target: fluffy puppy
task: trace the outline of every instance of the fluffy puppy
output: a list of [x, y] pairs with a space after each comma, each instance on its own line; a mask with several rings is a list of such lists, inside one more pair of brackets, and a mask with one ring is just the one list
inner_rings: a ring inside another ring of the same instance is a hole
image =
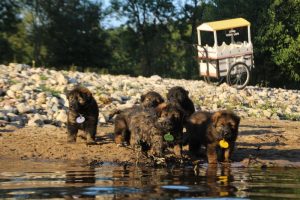
[[158, 93], [154, 91], [151, 91], [147, 92], [148, 93], [142, 95], [141, 98], [141, 106], [145, 108], [149, 108], [150, 107], [154, 108], [158, 106], [160, 104], [164, 102], [164, 100], [162, 96]]
[[87, 144], [91, 144], [95, 142], [95, 137], [97, 128], [98, 116], [99, 113], [97, 104], [91, 93], [87, 88], [78, 86], [71, 91], [67, 92], [67, 96], [69, 103], [68, 117], [67, 122], [68, 142], [72, 143], [76, 141], [77, 134], [79, 129], [83, 130], [86, 134], [86, 140]]
[[[128, 125], [130, 133], [130, 144], [133, 146], [138, 146], [138, 145], [142, 147], [142, 151], [147, 152], [151, 155], [157, 156], [161, 157], [165, 148], [168, 146], [173, 146], [175, 155], [181, 155], [181, 146], [180, 146], [182, 138], [181, 132], [182, 128], [182, 121], [183, 116], [181, 110], [171, 104], [162, 103], [154, 109], [142, 110], [131, 114], [130, 118], [130, 122]], [[167, 141], [164, 139], [166, 134], [171, 135], [172, 139]]]
[[182, 87], [179, 86], [175, 86], [170, 89], [167, 94], [167, 101], [171, 103], [178, 104], [185, 112], [186, 117], [188, 117], [193, 113], [195, 112], [195, 108], [193, 103], [191, 99], [190, 99], [188, 95], [190, 93]]
[[183, 125], [185, 114], [185, 112], [180, 108], [182, 107], [169, 103], [163, 103], [158, 106], [156, 110], [158, 117], [158, 121], [171, 124], [171, 126], [167, 133], [174, 139], [168, 140], [164, 139], [164, 146], [169, 147], [173, 148], [173, 151], [176, 156], [179, 157], [182, 155], [183, 135], [182, 131], [183, 129]]
[[[130, 122], [128, 126], [130, 133], [130, 145], [136, 148], [141, 147], [142, 152], [147, 152], [149, 156], [150, 155], [160, 157], [162, 156], [163, 148], [163, 132], [168, 130], [168, 124], [164, 124], [164, 126], [157, 121], [156, 118], [155, 114], [156, 113], [143, 110], [132, 114], [130, 118]], [[166, 130], [163, 130], [163, 127], [166, 127]]]
[[206, 148], [206, 152], [208, 163], [217, 163], [218, 160], [224, 162], [229, 162], [233, 152], [238, 134], [238, 130], [240, 119], [236, 114], [230, 111], [219, 111], [212, 113], [198, 111], [190, 116], [187, 122], [187, 126], [186, 126], [189, 139], [189, 149], [192, 154], [196, 156], [203, 144]]
[[141, 106], [134, 106], [130, 108], [125, 109], [121, 111], [117, 111], [118, 114], [115, 119], [114, 124], [114, 129], [115, 143], [118, 144], [124, 144], [122, 143], [129, 144], [130, 142], [130, 133], [128, 125], [128, 123], [129, 125], [131, 120], [130, 116], [134, 113], [141, 111], [145, 109], [154, 108], [158, 106], [160, 104], [164, 102], [164, 100], [160, 94], [156, 92], [152, 91], [145, 93], [141, 97]]

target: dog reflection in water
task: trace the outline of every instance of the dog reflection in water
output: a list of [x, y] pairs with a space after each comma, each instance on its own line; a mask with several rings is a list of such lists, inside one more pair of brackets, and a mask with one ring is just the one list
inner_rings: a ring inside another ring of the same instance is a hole
[[82, 186], [83, 187], [95, 187], [96, 180], [95, 173], [95, 169], [90, 169], [86, 171], [66, 171], [65, 183], [67, 188], [72, 187], [75, 189], [71, 190], [68, 189], [65, 195], [64, 194], [64, 199], [70, 200], [73, 199], [82, 199], [89, 200], [96, 199], [96, 192], [94, 195], [92, 192], [88, 194], [85, 193], [85, 191], [81, 191]]

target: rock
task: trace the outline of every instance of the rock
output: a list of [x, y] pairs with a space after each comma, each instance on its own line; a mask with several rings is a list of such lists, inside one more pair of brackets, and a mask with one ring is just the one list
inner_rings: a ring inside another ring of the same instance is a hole
[[263, 110], [263, 115], [268, 118], [271, 118], [272, 114], [273, 113], [269, 110]]
[[46, 117], [39, 114], [34, 114], [33, 116], [29, 118], [28, 123], [27, 125], [30, 126], [39, 127], [43, 125], [44, 123], [44, 121]]
[[160, 76], [156, 75], [152, 75], [149, 79], [153, 81], [158, 82], [162, 81], [162, 78]]
[[56, 120], [59, 121], [63, 123], [67, 123], [67, 112], [64, 110], [59, 110], [56, 116]]
[[13, 85], [8, 89], [14, 92], [21, 91], [23, 90], [24, 86], [24, 84], [23, 83], [20, 83]]
[[46, 102], [46, 97], [45, 93], [39, 93], [43, 95], [38, 95], [37, 100], [36, 98], [36, 103], [39, 105], [47, 103]]
[[98, 115], [99, 119], [99, 123], [101, 124], [102, 123], [107, 123], [107, 120], [105, 116], [103, 115], [105, 114], [99, 113], [99, 117]]
[[19, 119], [21, 118], [17, 115], [13, 113], [7, 113], [7, 115], [5, 116], [7, 116], [9, 121], [13, 122], [21, 120]]
[[8, 90], [6, 93], [7, 96], [13, 98], [17, 97], [15, 96], [15, 92], [11, 90]]
[[57, 73], [56, 78], [58, 84], [61, 85], [66, 85], [68, 82], [68, 78], [67, 78], [61, 73]]
[[41, 76], [37, 74], [34, 74], [30, 76], [30, 79], [37, 82], [40, 82], [41, 78]]
[[30, 66], [25, 64], [11, 63], [9, 63], [9, 67], [15, 68], [14, 69], [15, 71], [20, 72], [23, 70], [27, 70], [25, 69], [30, 68]]
[[4, 114], [6, 113], [0, 112], [0, 120], [3, 120], [8, 121], [8, 117]]
[[17, 113], [17, 109], [14, 107], [7, 105], [6, 104], [3, 108], [3, 112], [8, 113], [15, 113], [16, 114]]
[[33, 111], [33, 108], [24, 103], [20, 103], [16, 105], [16, 107], [19, 113], [28, 113]]

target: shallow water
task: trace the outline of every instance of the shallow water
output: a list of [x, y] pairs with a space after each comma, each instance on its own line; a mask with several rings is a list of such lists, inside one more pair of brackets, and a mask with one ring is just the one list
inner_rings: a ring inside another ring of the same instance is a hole
[[36, 199], [48, 199], [52, 198], [59, 199], [178, 199], [182, 200], [189, 199], [294, 199], [300, 199], [300, 169], [248, 169], [236, 166], [202, 166], [196, 171], [191, 167], [169, 169], [163, 168], [159, 169], [123, 166], [116, 166], [106, 163], [93, 167], [91, 167], [83, 163], [45, 162], [21, 161], [8, 161], [0, 160], [0, 199], [23, 199], [27, 198]]

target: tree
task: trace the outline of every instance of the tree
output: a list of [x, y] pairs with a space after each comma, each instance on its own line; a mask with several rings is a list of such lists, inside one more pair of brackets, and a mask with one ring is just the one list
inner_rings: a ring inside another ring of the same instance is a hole
[[119, 16], [125, 17], [127, 19], [124, 31], [133, 35], [126, 38], [130, 40], [128, 46], [124, 47], [123, 51], [128, 51], [134, 62], [137, 66], [133, 66], [137, 74], [141, 73], [143, 75], [148, 76], [152, 74], [158, 73], [164, 76], [168, 75], [170, 72], [170, 68], [172, 65], [172, 58], [169, 53], [171, 33], [169, 27], [173, 17], [175, 7], [170, 0], [165, 1], [157, 0], [112, 0], [112, 6], [114, 11], [119, 13]]
[[17, 16], [19, 8], [18, 4], [11, 0], [3, 0], [1, 1], [0, 2], [0, 61], [5, 63], [9, 62], [13, 60], [13, 51], [11, 45], [8, 40], [9, 36], [13, 35], [17, 30], [17, 25], [19, 21], [19, 19]]
[[265, 70], [265, 79], [273, 86], [286, 86], [299, 88], [300, 76], [300, 58], [299, 54], [300, 50], [300, 0], [275, 0], [271, 5], [267, 11], [266, 14], [262, 20], [264, 25], [260, 27], [257, 39], [257, 44], [260, 48], [259, 53], [265, 57], [261, 71]]
[[86, 0], [53, 0], [51, 1], [39, 1], [41, 10], [45, 18], [43, 22], [43, 42], [47, 49], [47, 53], [46, 60], [49, 65], [60, 67], [67, 67], [73, 65], [79, 66], [84, 68], [87, 67], [96, 67], [100, 68], [107, 67], [110, 56], [108, 48], [105, 41], [106, 35], [100, 25], [100, 22], [102, 17], [101, 4], [100, 4]]

